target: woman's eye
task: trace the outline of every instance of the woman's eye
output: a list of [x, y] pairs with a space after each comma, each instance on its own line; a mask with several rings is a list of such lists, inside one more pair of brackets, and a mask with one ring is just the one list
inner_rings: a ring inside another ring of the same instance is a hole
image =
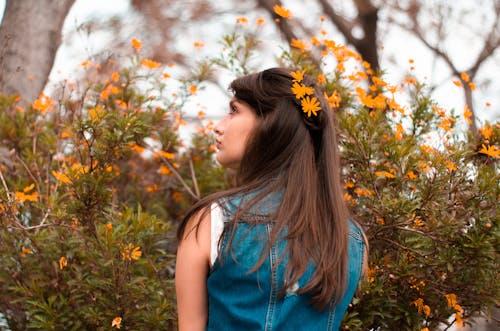
[[235, 106], [234, 105], [230, 105], [229, 112], [231, 114], [236, 113], [237, 110]]

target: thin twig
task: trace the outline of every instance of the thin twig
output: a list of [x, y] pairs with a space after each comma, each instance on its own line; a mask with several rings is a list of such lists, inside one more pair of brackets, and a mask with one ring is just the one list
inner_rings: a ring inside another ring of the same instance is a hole
[[189, 162], [191, 175], [194, 187], [195, 192], [199, 199], [200, 195], [199, 186], [198, 187], [197, 179], [196, 177], [193, 162], [191, 157], [189, 160]]
[[200, 199], [199, 196], [194, 193], [193, 192], [184, 180], [176, 170], [175, 167], [168, 162], [169, 161], [162, 156], [160, 154], [159, 156], [162, 161], [169, 169], [179, 181], [186, 190], [194, 199], [198, 200]]
[[12, 202], [11, 195], [4, 177], [2, 172], [0, 168], [0, 178], [1, 180], [7, 195], [8, 202]]

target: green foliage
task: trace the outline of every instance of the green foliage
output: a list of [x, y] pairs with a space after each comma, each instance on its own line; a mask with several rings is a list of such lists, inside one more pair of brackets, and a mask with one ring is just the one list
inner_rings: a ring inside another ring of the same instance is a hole
[[[173, 278], [175, 225], [191, 203], [201, 196], [227, 187], [231, 180], [214, 162], [210, 123], [200, 117], [198, 131], [188, 144], [182, 142], [176, 130], [183, 124], [182, 111], [197, 86], [213, 79], [220, 68], [238, 75], [253, 70], [251, 63], [259, 42], [256, 32], [230, 35], [224, 38], [222, 55], [201, 63], [174, 88], [151, 62], [144, 64], [136, 53], [130, 65], [107, 77], [97, 66], [88, 68], [83, 87], [63, 83], [61, 96], [56, 103], [43, 95], [24, 110], [21, 100], [7, 96], [0, 96], [0, 214], [0, 310], [12, 330], [104, 330], [118, 324], [125, 330], [172, 330], [176, 324]], [[369, 270], [343, 322], [344, 330], [436, 330], [443, 324], [467, 322], [499, 301], [498, 264], [498, 208], [500, 196], [498, 157], [500, 123], [485, 123], [477, 135], [460, 134], [460, 117], [449, 114], [428, 97], [424, 86], [407, 77], [402, 87], [390, 85], [372, 72], [352, 51], [325, 38], [319, 50], [294, 48], [284, 51], [278, 59], [279, 64], [305, 70], [318, 79], [337, 115], [346, 199], [356, 220], [364, 226], [370, 245]], [[408, 98], [405, 106], [395, 101], [396, 89]]]
[[[180, 152], [181, 142], [176, 131], [182, 123], [182, 107], [190, 96], [189, 91], [179, 91], [176, 96], [166, 95], [160, 74], [144, 68], [136, 57], [131, 66], [113, 74], [110, 79], [101, 75], [98, 67], [88, 69], [86, 87], [79, 91], [70, 85], [63, 86], [65, 93], [57, 103], [43, 96], [25, 109], [16, 97], [0, 96], [1, 179], [0, 194], [1, 229], [0, 234], [0, 310], [12, 330], [109, 330], [115, 320], [125, 330], [175, 329], [176, 321], [173, 279], [175, 237], [175, 223], [195, 198], [224, 186], [222, 171], [213, 166], [209, 139], [204, 131], [195, 135], [193, 147]], [[190, 197], [185, 190], [196, 186], [195, 195]]]

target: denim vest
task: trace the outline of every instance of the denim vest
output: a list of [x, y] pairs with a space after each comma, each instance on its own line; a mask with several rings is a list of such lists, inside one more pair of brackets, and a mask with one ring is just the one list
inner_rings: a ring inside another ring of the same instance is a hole
[[[306, 284], [314, 272], [314, 265], [309, 266], [298, 282], [289, 289], [283, 298], [278, 295], [282, 288], [287, 259], [283, 258], [286, 247], [286, 240], [279, 240], [273, 245], [263, 264], [254, 272], [248, 272], [259, 260], [265, 249], [272, 227], [272, 222], [253, 224], [239, 222], [236, 226], [231, 249], [229, 251], [229, 231], [221, 238], [219, 255], [210, 272], [207, 281], [209, 312], [207, 330], [221, 331], [284, 330], [284, 331], [301, 330], [309, 331], [338, 330], [343, 317], [354, 295], [361, 274], [365, 244], [360, 229], [350, 221], [347, 290], [335, 307], [328, 307], [321, 311], [310, 305], [310, 296], [306, 294], [298, 294], [294, 292]], [[231, 220], [231, 209], [241, 201], [234, 199], [224, 211], [224, 222]], [[265, 213], [276, 204], [276, 200], [259, 207]]]

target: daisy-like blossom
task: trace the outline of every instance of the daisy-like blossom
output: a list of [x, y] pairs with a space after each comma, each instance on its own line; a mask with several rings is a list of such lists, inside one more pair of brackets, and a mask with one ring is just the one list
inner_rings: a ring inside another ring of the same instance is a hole
[[303, 84], [299, 84], [298, 82], [294, 82], [291, 89], [297, 99], [300, 99], [304, 97], [305, 96], [314, 94], [314, 89]]
[[500, 158], [500, 149], [495, 146], [485, 146], [483, 143], [481, 150], [480, 149], [479, 153], [485, 154], [494, 158]]
[[303, 79], [303, 77], [305, 73], [304, 69], [303, 71], [296, 70], [298, 71], [292, 72], [290, 74], [292, 77], [294, 82], [301, 82]]
[[312, 97], [306, 96], [301, 100], [301, 105], [304, 113], [307, 113], [307, 117], [311, 117], [311, 113], [317, 116], [317, 111], [321, 110], [320, 104], [316, 97]]
[[161, 67], [161, 63], [148, 59], [142, 59], [141, 64], [147, 68], [152, 69], [156, 69]]
[[279, 16], [283, 18], [288, 19], [292, 18], [292, 15], [290, 11], [284, 7], [279, 5], [275, 5], [273, 8], [274, 12]]
[[112, 327], [116, 327], [117, 329], [121, 329], [121, 325], [122, 319], [121, 317], [115, 317], [112, 321], [111, 325]]
[[137, 51], [139, 51], [142, 47], [142, 42], [134, 37], [133, 37], [131, 41], [131, 46]]

